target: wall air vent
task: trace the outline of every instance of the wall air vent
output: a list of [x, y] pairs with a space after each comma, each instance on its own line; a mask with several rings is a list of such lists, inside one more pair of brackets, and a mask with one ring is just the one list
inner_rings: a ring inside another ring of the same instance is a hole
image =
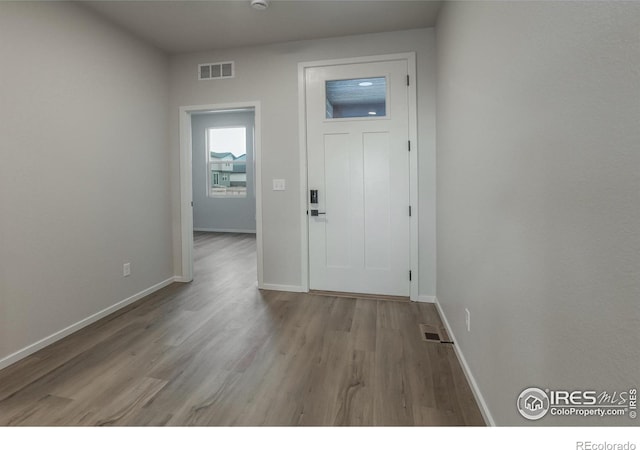
[[207, 80], [220, 79], [233, 78], [235, 74], [234, 62], [221, 62], [217, 63], [198, 64], [198, 80]]

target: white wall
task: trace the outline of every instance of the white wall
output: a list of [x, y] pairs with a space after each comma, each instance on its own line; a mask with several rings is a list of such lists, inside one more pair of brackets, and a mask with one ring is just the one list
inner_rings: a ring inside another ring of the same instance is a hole
[[[8, 361], [5, 357], [172, 276], [171, 229], [168, 150], [168, 58], [76, 5], [58, 2], [0, 2], [0, 366]], [[128, 279], [121, 276], [124, 261], [132, 262], [132, 274]]]
[[[179, 106], [260, 101], [262, 110], [262, 147], [264, 278], [266, 284], [301, 286], [301, 222], [304, 213], [300, 209], [297, 64], [300, 62], [413, 51], [417, 51], [420, 179], [420, 294], [435, 295], [435, 88], [435, 34], [433, 28], [407, 31], [308, 41], [173, 56], [171, 60], [171, 134], [172, 208], [174, 224], [174, 264], [179, 274], [181, 265], [179, 177]], [[209, 81], [197, 81], [197, 63], [234, 60], [236, 64], [236, 77], [232, 79]], [[272, 178], [285, 178], [287, 183], [287, 191], [274, 193], [271, 188]]]
[[[627, 389], [638, 385], [640, 370], [640, 31], [640, 3], [566, 2], [445, 2], [437, 27], [438, 80], [437, 116], [438, 178], [438, 282], [437, 296], [496, 423], [503, 425], [525, 425], [514, 404], [520, 391], [529, 386], [557, 389]], [[639, 425], [628, 418], [610, 419], [546, 418], [535, 424]], [[471, 333], [465, 331], [464, 307], [471, 310]]]

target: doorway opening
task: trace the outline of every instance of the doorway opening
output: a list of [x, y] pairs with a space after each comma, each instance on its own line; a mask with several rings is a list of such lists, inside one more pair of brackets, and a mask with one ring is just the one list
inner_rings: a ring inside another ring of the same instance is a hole
[[256, 233], [256, 219], [254, 162], [254, 142], [255, 112], [252, 108], [242, 110], [205, 112], [192, 114], [192, 174], [193, 220], [194, 231], [209, 232]]
[[181, 210], [180, 224], [181, 236], [181, 263], [182, 273], [178, 281], [190, 282], [194, 275], [194, 231], [201, 241], [204, 233], [232, 233], [255, 234], [256, 269], [246, 273], [257, 273], [258, 287], [262, 287], [262, 238], [260, 132], [260, 102], [250, 101], [241, 103], [188, 106], [180, 107], [180, 176]]

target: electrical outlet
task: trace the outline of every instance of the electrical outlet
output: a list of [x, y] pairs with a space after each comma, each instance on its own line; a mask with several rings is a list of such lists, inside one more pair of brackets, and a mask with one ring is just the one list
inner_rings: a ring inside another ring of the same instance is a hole
[[284, 191], [286, 188], [286, 183], [285, 179], [273, 179], [273, 191]]
[[467, 330], [469, 333], [471, 329], [470, 322], [470, 313], [469, 309], [465, 308], [465, 321]]
[[131, 272], [131, 263], [124, 263], [123, 266], [123, 276], [126, 277], [130, 276]]

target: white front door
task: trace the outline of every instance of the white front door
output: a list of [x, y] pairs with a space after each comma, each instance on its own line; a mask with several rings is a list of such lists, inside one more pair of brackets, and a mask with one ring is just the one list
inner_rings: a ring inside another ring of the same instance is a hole
[[309, 214], [309, 283], [310, 289], [358, 293], [409, 296], [410, 282], [409, 151], [408, 147], [409, 131], [407, 73], [409, 63], [405, 60], [389, 61], [305, 68], [307, 138], [308, 188], [317, 191], [317, 203], [311, 203], [311, 195], [307, 195]]

